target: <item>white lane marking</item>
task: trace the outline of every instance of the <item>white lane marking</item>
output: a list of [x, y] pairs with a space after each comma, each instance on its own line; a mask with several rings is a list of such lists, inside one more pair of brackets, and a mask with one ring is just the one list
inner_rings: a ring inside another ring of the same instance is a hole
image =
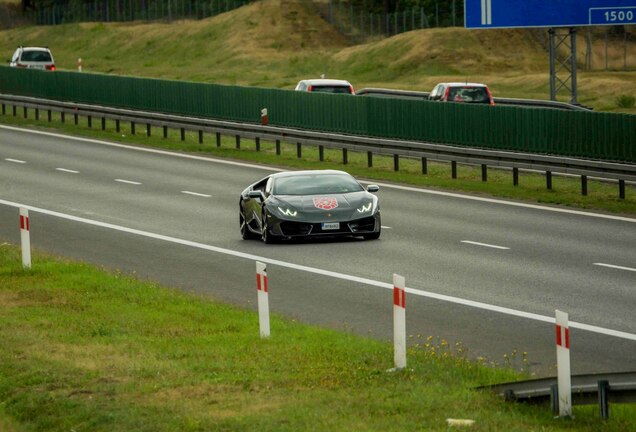
[[14, 159], [9, 158], [5, 158], [5, 161], [9, 162], [22, 164], [26, 164], [26, 161]]
[[[18, 208], [24, 207], [31, 211], [81, 223], [168, 242], [190, 247], [254, 261], [260, 261], [265, 263], [296, 270], [386, 289], [393, 290], [393, 284], [308, 266], [283, 261], [191, 241], [93, 220], [66, 214], [0, 199], [0, 204]], [[426, 291], [413, 288], [406, 288], [407, 292], [414, 295], [485, 310], [547, 323], [555, 324], [555, 317], [542, 315], [465, 299]], [[624, 339], [636, 341], [636, 334], [570, 321], [569, 326], [591, 332]]]
[[115, 179], [116, 183], [117, 182], [134, 185], [140, 185], [143, 184], [139, 182], [122, 179]]
[[77, 174], [79, 173], [79, 171], [73, 170], [62, 168], [56, 168], [57, 171], [68, 173]]
[[491, 248], [503, 250], [508, 250], [511, 248], [507, 247], [499, 246], [495, 245], [477, 242], [466, 240], [462, 240], [461, 243], [469, 244], [474, 245]]
[[211, 196], [211, 195], [194, 192], [188, 191], [181, 191], [181, 193], [194, 196], [201, 197], [210, 198]]
[[382, 229], [392, 229], [392, 227], [386, 226], [381, 226]]
[[[363, 181], [359, 181], [364, 184], [375, 184], [384, 188], [449, 197], [516, 207], [547, 211], [589, 217], [636, 223], [636, 218], [632, 218], [588, 212], [563, 208], [550, 207], [533, 204], [529, 204], [461, 194], [413, 187], [382, 183], [375, 181]], [[275, 172], [291, 171], [288, 169], [281, 169], [254, 164], [235, 162], [216, 158], [169, 152], [169, 151], [140, 147], [86, 138], [20, 128], [10, 126], [0, 125], [0, 129], [5, 129], [19, 132], [36, 134], [77, 141], [87, 142], [142, 152], [157, 154], [174, 157], [236, 166], [247, 167], [253, 169]]]
[[629, 271], [636, 272], [636, 268], [633, 268], [615, 265], [602, 263], [593, 263], [593, 265], [610, 268], [614, 269], [623, 270]]

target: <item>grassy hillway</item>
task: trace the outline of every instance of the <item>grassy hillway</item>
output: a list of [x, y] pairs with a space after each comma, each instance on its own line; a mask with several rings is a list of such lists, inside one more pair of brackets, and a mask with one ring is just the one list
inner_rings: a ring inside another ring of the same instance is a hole
[[[526, 30], [466, 30], [462, 28], [430, 29], [410, 32], [360, 45], [352, 45], [333, 28], [319, 17], [311, 1], [296, 0], [262, 0], [228, 13], [200, 21], [184, 21], [172, 23], [91, 23], [19, 28], [0, 32], [0, 50], [7, 59], [18, 45], [46, 45], [52, 48], [59, 68], [75, 70], [77, 59], [81, 57], [86, 71], [267, 87], [293, 88], [298, 79], [325, 76], [349, 79], [355, 88], [380, 87], [429, 91], [438, 81], [465, 80], [488, 82], [496, 96], [547, 99], [549, 94], [548, 55]], [[636, 72], [580, 72], [578, 77], [580, 102], [600, 110], [617, 110], [616, 97], [635, 96]], [[636, 53], [636, 44], [627, 48], [630, 60]], [[594, 48], [595, 55], [604, 48], [598, 43]], [[636, 108], [621, 108], [625, 112], [636, 113]], [[577, 46], [585, 48], [582, 38]], [[578, 58], [585, 58], [582, 50]]]

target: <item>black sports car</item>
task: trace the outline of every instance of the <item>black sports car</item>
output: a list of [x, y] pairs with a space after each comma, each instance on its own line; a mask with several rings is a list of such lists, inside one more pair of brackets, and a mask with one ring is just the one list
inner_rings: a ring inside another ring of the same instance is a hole
[[377, 197], [369, 192], [378, 192], [379, 186], [369, 185], [366, 190], [347, 172], [332, 170], [314, 170], [276, 173], [268, 176], [246, 188], [241, 194], [239, 205], [240, 231], [243, 239], [260, 238], [267, 244], [280, 240], [301, 237], [326, 236], [361, 236], [366, 239], [379, 239], [381, 231], [380, 209]]

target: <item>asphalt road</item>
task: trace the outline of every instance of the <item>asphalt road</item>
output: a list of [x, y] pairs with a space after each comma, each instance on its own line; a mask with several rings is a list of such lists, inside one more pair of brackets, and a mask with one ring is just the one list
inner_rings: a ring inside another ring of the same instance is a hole
[[553, 320], [555, 308], [570, 313], [573, 374], [636, 370], [636, 219], [611, 217], [381, 184], [380, 196], [384, 229], [380, 240], [315, 241], [275, 245], [241, 240], [238, 231], [238, 195], [245, 186], [272, 172], [269, 168], [59, 136], [29, 133], [0, 127], [0, 238], [19, 245], [17, 203], [31, 207], [31, 238], [35, 248], [118, 269], [255, 310], [254, 259], [268, 261], [271, 310], [302, 321], [390, 340], [392, 333], [392, 294], [390, 288], [393, 272], [407, 277], [407, 330], [414, 344], [429, 336], [461, 343], [473, 358], [480, 356], [501, 364], [505, 354], [519, 353], [512, 366], [521, 367], [520, 353], [527, 352], [528, 367], [540, 376], [553, 374], [556, 361]]

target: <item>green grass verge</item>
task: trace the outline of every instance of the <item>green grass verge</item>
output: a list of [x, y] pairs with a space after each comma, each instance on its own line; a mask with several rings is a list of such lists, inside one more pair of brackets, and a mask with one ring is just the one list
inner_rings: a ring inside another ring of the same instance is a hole
[[136, 135], [131, 135], [130, 124], [122, 122], [120, 133], [116, 133], [114, 122], [108, 121], [106, 131], [101, 131], [101, 122], [93, 120], [91, 129], [87, 125], [87, 119], [80, 117], [78, 125], [74, 125], [72, 116], [66, 116], [66, 123], [60, 123], [60, 114], [54, 113], [52, 122], [48, 122], [45, 114], [41, 114], [39, 122], [35, 120], [34, 110], [30, 110], [26, 119], [21, 108], [14, 117], [11, 109], [7, 109], [6, 114], [0, 116], [0, 123], [11, 125], [48, 129], [64, 133], [186, 152], [204, 153], [209, 155], [295, 169], [344, 169], [359, 178], [427, 187], [450, 191], [458, 191], [513, 200], [586, 209], [630, 216], [636, 215], [636, 186], [626, 185], [626, 200], [618, 198], [618, 184], [590, 180], [588, 186], [588, 196], [581, 195], [580, 178], [553, 176], [553, 189], [547, 190], [545, 178], [542, 174], [520, 172], [519, 186], [514, 186], [511, 171], [489, 168], [487, 182], [481, 181], [481, 167], [459, 165], [457, 179], [452, 179], [450, 163], [429, 163], [427, 175], [422, 174], [421, 161], [412, 159], [400, 159], [400, 171], [394, 172], [393, 157], [374, 156], [372, 168], [367, 168], [367, 153], [348, 152], [348, 164], [343, 164], [342, 151], [325, 149], [324, 162], [319, 161], [317, 148], [312, 146], [302, 146], [302, 157], [298, 158], [295, 144], [283, 143], [280, 155], [276, 155], [274, 143], [261, 141], [261, 151], [256, 153], [254, 140], [242, 140], [240, 149], [236, 148], [235, 137], [222, 137], [221, 147], [217, 147], [215, 137], [205, 133], [203, 144], [198, 144], [198, 132], [187, 132], [185, 141], [181, 141], [179, 131], [171, 130], [168, 138], [164, 140], [161, 128], [153, 128], [150, 137], [146, 136], [146, 125], [136, 125]]
[[595, 407], [574, 407], [575, 419], [554, 420], [549, 407], [506, 403], [487, 391], [474, 390], [475, 386], [521, 378], [521, 373], [469, 360], [462, 347], [422, 335], [411, 335], [407, 370], [388, 373], [393, 357], [391, 344], [305, 325], [273, 315], [271, 325], [272, 337], [260, 340], [257, 314], [116, 273], [109, 273], [82, 263], [61, 261], [35, 251], [32, 270], [22, 270], [19, 248], [2, 242], [0, 249], [0, 427], [4, 431], [246, 431], [374, 431], [447, 430], [446, 418], [475, 419], [474, 431], [523, 431], [534, 430], [623, 431], [636, 429], [636, 408], [626, 405], [612, 405], [612, 418], [602, 422]]

